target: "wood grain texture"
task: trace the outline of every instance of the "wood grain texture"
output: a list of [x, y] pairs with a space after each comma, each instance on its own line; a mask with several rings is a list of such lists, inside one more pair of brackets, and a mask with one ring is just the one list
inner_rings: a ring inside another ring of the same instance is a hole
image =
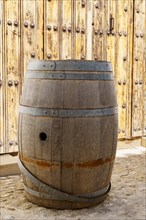
[[4, 6], [2, 1], [0, 1], [0, 153], [4, 153], [5, 151], [4, 147], [5, 145], [4, 140], [5, 142], [5, 136], [4, 138], [5, 132], [5, 123], [4, 125], [5, 119], [4, 121], [5, 116], [4, 105], [5, 107], [4, 101], [5, 103], [4, 88], [4, 70], [3, 72], [4, 64], [4, 54], [2, 52], [4, 49], [4, 43], [3, 45], [4, 37], [3, 33], [4, 34], [3, 30], [4, 26], [4, 16], [3, 11]]
[[[132, 24], [133, 12], [129, 9], [133, 7], [133, 3], [134, 2], [125, 0], [126, 1], [115, 2], [115, 8], [116, 12], [115, 17], [115, 32], [117, 33], [116, 38], [116, 42], [115, 61], [114, 70], [115, 72], [117, 89], [118, 101], [120, 115], [119, 120], [119, 138], [129, 137], [130, 139], [131, 135], [131, 129], [129, 125], [131, 122], [131, 96], [130, 92], [131, 90], [132, 68], [132, 62], [130, 62], [132, 59], [132, 37], [133, 26]], [[124, 10], [127, 8], [127, 11]], [[122, 46], [122, 51], [121, 49]]]
[[71, 59], [72, 57], [72, 37], [73, 27], [71, 21], [72, 23], [72, 1], [70, 0], [66, 1], [62, 1], [61, 12], [61, 16], [62, 24], [60, 32], [60, 41], [59, 39], [60, 47], [60, 59]]
[[[93, 117], [52, 117], [29, 115], [20, 113], [19, 131], [20, 149], [20, 157], [27, 169], [39, 179], [51, 186], [64, 192], [72, 194], [85, 194], [95, 192], [103, 188], [109, 184], [116, 151], [118, 120], [117, 115]], [[117, 106], [116, 93], [114, 86], [114, 81], [85, 80], [86, 79], [78, 80], [68, 80], [37, 79], [33, 78], [31, 79], [27, 79], [24, 83], [24, 87], [21, 101], [21, 105], [39, 108], [78, 110], [79, 109], [85, 110], [90, 109], [90, 110], [100, 108], [111, 108]], [[57, 200], [59, 201], [37, 199], [33, 196], [27, 193], [27, 198], [31, 201], [44, 206], [58, 208], [76, 208], [87, 207], [91, 205], [80, 202], [74, 203]], [[34, 190], [33, 184], [26, 178], [24, 181], [25, 185]], [[45, 134], [45, 140], [41, 139], [41, 133]], [[83, 70], [79, 70], [74, 72], [77, 74], [81, 72], [83, 73]], [[66, 74], [71, 71], [63, 70]], [[99, 202], [98, 199], [95, 203]], [[55, 69], [53, 73], [55, 74]]]
[[44, 58], [46, 59], [50, 59], [54, 60], [59, 59], [60, 55], [60, 41], [59, 36], [60, 28], [61, 28], [59, 24], [59, 14], [61, 13], [58, 11], [62, 9], [60, 8], [59, 7], [59, 2], [63, 2], [62, 1], [56, 0], [54, 1], [45, 1], [44, 4]]
[[[112, 64], [114, 76], [116, 74], [115, 69], [115, 54], [116, 46], [115, 48], [116, 43], [116, 39], [114, 35], [112, 33], [116, 32], [115, 31], [115, 24], [116, 20], [115, 22], [116, 12], [115, 5], [115, 1], [106, 1], [106, 5], [107, 9], [106, 11], [107, 23], [107, 49], [106, 47], [107, 53], [107, 60], [109, 60]], [[111, 32], [110, 34], [110, 17], [111, 15], [114, 19], [114, 28]]]
[[5, 13], [5, 24], [4, 28], [5, 40], [4, 44], [5, 46], [5, 61], [4, 74], [6, 75], [5, 80], [5, 97], [6, 101], [5, 105], [5, 125], [6, 123], [5, 130], [5, 151], [7, 152], [11, 152], [16, 151], [18, 150], [17, 131], [17, 119], [18, 115], [16, 111], [18, 107], [19, 100], [20, 72], [20, 2], [15, 0], [11, 0], [13, 1], [4, 1]]
[[106, 60], [107, 58], [107, 50], [105, 49], [107, 46], [107, 31], [109, 19], [109, 17], [107, 13], [108, 3], [110, 1], [106, 1], [98, 0], [99, 1], [94, 1], [93, 8], [94, 9], [93, 14], [93, 23], [92, 23], [94, 28], [93, 29], [93, 51], [94, 59], [99, 60]]
[[81, 3], [85, 1], [76, 1], [74, 2], [75, 14], [74, 18], [75, 28], [75, 55], [74, 59], [86, 59], [86, 40], [87, 30], [86, 15], [87, 9], [86, 2], [84, 7]]
[[136, 1], [134, 5], [134, 39], [133, 68], [133, 88], [132, 95], [133, 93], [132, 102], [132, 135], [133, 137], [140, 136], [144, 135], [146, 131], [145, 129], [146, 125], [146, 121], [144, 124], [144, 104], [145, 100], [144, 96], [145, 86], [145, 78], [146, 72], [144, 48], [145, 48], [145, 40], [146, 40], [144, 31], [146, 27], [145, 25], [146, 15], [145, 6], [146, 2], [144, 0], [140, 1]]
[[[97, 108], [112, 107], [116, 101], [116, 97], [114, 87], [114, 81], [108, 81], [108, 83], [105, 82], [107, 81], [98, 81], [86, 80], [88, 81], [82, 80], [65, 80], [67, 81], [61, 80], [46, 80], [34, 79], [30, 79], [25, 81], [24, 84], [24, 93], [22, 96], [21, 104], [28, 106], [50, 108], [67, 108], [76, 109], [85, 109], [85, 107], [88, 109]], [[95, 92], [99, 90], [103, 92], [100, 94]], [[46, 95], [44, 94], [48, 94], [49, 99], [46, 99]], [[40, 91], [41, 96], [38, 96], [38, 91]], [[107, 97], [108, 101], [108, 103], [106, 99], [104, 98]], [[28, 88], [26, 90], [26, 86], [27, 84]], [[55, 97], [53, 95], [54, 93]], [[59, 92], [56, 91], [61, 91]]]
[[[133, 17], [133, 12], [129, 9], [133, 8], [133, 1], [121, 1], [120, 2], [114, 1], [106, 1], [106, 6], [107, 8], [106, 13], [106, 17], [108, 17], [107, 26], [107, 60], [110, 60], [112, 62], [113, 70], [115, 77], [116, 87], [118, 99], [119, 111], [119, 138], [126, 138], [124, 137], [131, 138], [131, 125], [130, 127], [131, 121], [131, 92], [132, 86], [131, 88], [132, 78], [132, 62], [128, 66], [127, 63], [128, 61], [132, 60], [132, 49], [133, 25], [132, 21]], [[114, 18], [113, 23], [113, 29], [110, 34], [110, 17]]]
[[[146, 136], [146, 74], [144, 74], [144, 128], [143, 135]], [[146, 62], [144, 65], [145, 71], [146, 69]], [[145, 56], [146, 56], [146, 55], [145, 54]]]
[[93, 28], [94, 24], [93, 19], [93, 1], [89, 1], [85, 2], [87, 3], [87, 8], [86, 17], [87, 27], [86, 42], [87, 46], [86, 47], [86, 59], [88, 60], [92, 60], [93, 58]]
[[43, 1], [35, 0], [29, 0], [25, 1], [22, 1], [21, 8], [21, 51], [23, 59], [21, 61], [22, 66], [21, 69], [22, 76], [21, 74], [22, 80], [22, 82], [25, 73], [27, 64], [29, 60], [34, 59], [43, 59], [43, 52], [44, 48], [43, 41], [43, 29], [44, 25], [43, 18]]

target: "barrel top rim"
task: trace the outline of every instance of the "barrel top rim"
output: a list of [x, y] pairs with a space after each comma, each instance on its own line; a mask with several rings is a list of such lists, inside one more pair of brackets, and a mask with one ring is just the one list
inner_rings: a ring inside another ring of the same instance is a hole
[[77, 71], [112, 71], [112, 67], [111, 62], [107, 61], [88, 60], [75, 60], [69, 59], [71, 60], [32, 60], [28, 63], [27, 70], [27, 71], [32, 70], [30, 71], [35, 71], [39, 70], [44, 71], [42, 70], [49, 71], [70, 71], [68, 70]]

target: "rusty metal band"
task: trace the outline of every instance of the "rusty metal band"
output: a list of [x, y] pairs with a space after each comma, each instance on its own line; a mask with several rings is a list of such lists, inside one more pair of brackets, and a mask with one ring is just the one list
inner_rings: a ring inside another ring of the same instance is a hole
[[94, 61], [88, 60], [84, 61], [80, 60], [54, 60], [45, 60], [47, 61], [41, 60], [33, 60], [28, 63], [27, 70], [36, 71], [47, 71], [51, 70], [60, 71], [80, 71], [78, 72], [85, 71], [97, 71], [95, 72], [102, 71], [107, 72], [112, 71], [112, 67], [110, 62], [104, 61]]
[[52, 73], [42, 71], [40, 72], [37, 71], [37, 72], [28, 71], [26, 75], [26, 78], [37, 79], [43, 79], [60, 80], [90, 80], [111, 81], [115, 80], [114, 79], [113, 73], [112, 75], [111, 72], [102, 74], [96, 74], [90, 73], [82, 74], [66, 73], [68, 74], [64, 73], [58, 73], [54, 72], [56, 73], [50, 72]]
[[30, 179], [38, 188], [38, 191], [31, 189], [26, 186], [24, 186], [25, 191], [37, 197], [54, 200], [63, 200], [71, 202], [76, 202], [93, 203], [100, 197], [105, 195], [109, 192], [111, 187], [111, 183], [110, 183], [105, 187], [95, 192], [87, 194], [83, 194], [79, 195], [80, 194], [75, 195], [66, 193], [62, 191], [56, 189], [44, 183], [32, 174], [24, 165], [20, 159], [18, 159], [18, 164], [21, 171], [23, 175]]
[[114, 115], [118, 113], [118, 108], [117, 106], [112, 108], [93, 109], [91, 110], [80, 110], [62, 109], [56, 109], [38, 108], [34, 108], [26, 106], [24, 106], [20, 105], [19, 110], [20, 113], [26, 114], [34, 116], [42, 116], [55, 117], [68, 118], [72, 118], [89, 117], [98, 117]]
[[[61, 163], [61, 167], [66, 169], [81, 168], [85, 169], [88, 168], [95, 168], [102, 165], [113, 162], [115, 160], [115, 156], [109, 156], [111, 157], [102, 158], [95, 160], [80, 162], [72, 162], [66, 161], [68, 162], [62, 161]], [[38, 167], [46, 167], [50, 168], [54, 167], [55, 168], [60, 167], [60, 162], [53, 162], [40, 159], [32, 157], [29, 156], [23, 153], [19, 152], [19, 156], [20, 160], [27, 163], [28, 164], [33, 164], [37, 166]]]

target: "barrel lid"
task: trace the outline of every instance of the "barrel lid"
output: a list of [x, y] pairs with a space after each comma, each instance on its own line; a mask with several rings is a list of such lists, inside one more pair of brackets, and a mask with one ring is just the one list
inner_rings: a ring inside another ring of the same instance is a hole
[[112, 69], [111, 62], [105, 61], [101, 61], [83, 60], [85, 61], [79, 60], [42, 60], [33, 60], [28, 63], [27, 70], [36, 71], [73, 71], [109, 71], [107, 72], [112, 71]]

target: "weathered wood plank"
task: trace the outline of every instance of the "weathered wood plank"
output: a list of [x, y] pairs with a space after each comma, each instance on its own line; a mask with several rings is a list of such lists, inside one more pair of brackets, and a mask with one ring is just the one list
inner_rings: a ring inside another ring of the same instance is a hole
[[133, 88], [132, 95], [133, 93], [132, 101], [133, 105], [132, 106], [132, 137], [141, 136], [145, 133], [146, 133], [146, 122], [144, 125], [144, 99], [145, 101], [144, 94], [144, 81], [146, 73], [144, 47], [145, 49], [145, 33], [144, 31], [146, 27], [145, 24], [146, 15], [145, 6], [146, 3], [145, 0], [139, 0], [135, 2], [134, 9], [134, 38], [133, 65]]
[[62, 9], [61, 7], [60, 12], [61, 16], [62, 24], [60, 32], [60, 50], [61, 48], [60, 54], [60, 58], [63, 59], [71, 59], [72, 55], [72, 37], [73, 27], [71, 23], [72, 21], [72, 0], [65, 1], [63, 0], [62, 3]]
[[[115, 79], [117, 91], [119, 110], [119, 138], [130, 138], [131, 136], [131, 92], [131, 88], [132, 66], [132, 62], [129, 61], [132, 59], [132, 33], [133, 29], [132, 23], [133, 13], [131, 9], [132, 7], [133, 9], [133, 3], [134, 2], [125, 0], [126, 1], [111, 1], [108, 7], [109, 9], [109, 18], [112, 17], [114, 20], [114, 28], [112, 32], [108, 34], [107, 41], [108, 39], [108, 47], [109, 49], [107, 53], [107, 57], [110, 61], [111, 60], [115, 77]], [[110, 29], [110, 25], [107, 27]], [[110, 20], [109, 19], [109, 24], [110, 24]], [[129, 63], [129, 65], [126, 64]]]
[[0, 1], [0, 153], [4, 153], [5, 152], [4, 147], [5, 143], [4, 142], [5, 137], [4, 139], [5, 132], [4, 125], [4, 119], [5, 117], [4, 112], [5, 114], [4, 107], [4, 103], [5, 99], [4, 92], [4, 74], [3, 70], [4, 66], [4, 56], [3, 52], [4, 48], [3, 42], [4, 38], [2, 37], [4, 37], [3, 33], [4, 21], [3, 6], [4, 8], [3, 1]]
[[[116, 64], [115, 67], [116, 79], [116, 83], [118, 87], [118, 97], [119, 97], [118, 101], [120, 114], [119, 121], [119, 126], [120, 132], [119, 137], [123, 138], [124, 137], [131, 137], [131, 127], [127, 125], [130, 124], [131, 120], [131, 97], [130, 93], [131, 89], [132, 65], [133, 64], [129, 61], [132, 59], [132, 24], [131, 20], [133, 16], [132, 10], [131, 12], [130, 9], [133, 5], [132, 1], [123, 1], [117, 2], [116, 9], [118, 15], [118, 19], [119, 19], [116, 25], [117, 30], [118, 34], [116, 42], [116, 53], [115, 60]], [[129, 11], [126, 11], [126, 7], [127, 9]], [[129, 63], [129, 65], [126, 64]], [[121, 49], [122, 46], [122, 51]]]
[[116, 154], [117, 145], [118, 135], [118, 118], [115, 116], [113, 116], [113, 122], [114, 122], [113, 126], [114, 130], [113, 141], [112, 156]]
[[[34, 128], [35, 122], [35, 118], [27, 115], [21, 114], [19, 114], [19, 128], [18, 132], [19, 138], [19, 156], [21, 160], [23, 160], [25, 166], [29, 171], [35, 175], [36, 175], [37, 172], [36, 172], [38, 168], [36, 163], [34, 162], [35, 146], [35, 132]], [[36, 188], [35, 184], [32, 183], [28, 177], [27, 179], [24, 175], [23, 178], [23, 180], [26, 185], [29, 184], [27, 185], [31, 188], [37, 189]], [[23, 139], [23, 136], [25, 136], [25, 139]], [[30, 152], [27, 154], [28, 150]], [[31, 136], [29, 135], [31, 132]]]
[[[79, 118], [77, 119], [76, 120], [76, 126], [75, 135], [74, 140], [75, 138], [74, 155], [74, 161], [81, 162], [86, 162], [92, 159], [93, 160], [97, 160], [99, 157], [99, 148], [98, 148], [100, 144], [98, 138], [98, 137], [96, 134], [100, 128], [100, 119], [98, 118], [89, 119], [83, 118]], [[88, 152], [88, 151], [90, 147], [90, 152]], [[85, 150], [82, 150], [83, 149]]]
[[[46, 160], [47, 162], [51, 160], [51, 143], [52, 139], [51, 135], [52, 119], [48, 118], [43, 118], [37, 118], [36, 122], [36, 126], [37, 124], [34, 134], [35, 132], [35, 149], [38, 149], [35, 152], [35, 158], [37, 158], [41, 160]], [[49, 183], [49, 180], [48, 181]]]
[[[117, 91], [118, 98], [119, 112], [119, 138], [130, 138], [131, 136], [131, 94], [130, 96], [131, 87], [132, 65], [126, 65], [127, 62], [132, 59], [132, 25], [131, 20], [133, 15], [131, 9], [133, 5], [132, 1], [119, 1], [121, 2], [113, 1], [95, 1], [94, 6], [94, 14], [93, 14], [95, 22], [94, 23], [94, 38], [93, 42], [95, 51], [94, 55], [96, 59], [106, 59], [111, 61], [113, 68], [113, 72], [114, 72]], [[110, 22], [112, 21], [113, 30], [110, 30], [111, 27]], [[127, 61], [122, 61], [125, 56]]]
[[126, 14], [126, 7], [129, 8], [130, 13], [127, 13], [127, 25], [125, 29], [127, 29], [127, 35], [128, 36], [125, 36], [125, 33], [124, 34], [125, 38], [126, 37], [127, 37], [126, 42], [127, 49], [126, 54], [127, 52], [127, 60], [129, 61], [129, 65], [126, 66], [126, 95], [125, 99], [127, 103], [125, 124], [125, 137], [131, 139], [132, 135], [132, 126], [131, 122], [132, 114], [131, 108], [132, 102], [131, 89], [132, 91], [132, 83], [133, 67], [133, 63], [131, 62], [133, 54], [133, 25], [134, 25], [132, 21], [133, 17], [133, 10], [130, 9], [133, 9], [134, 2], [129, 0], [128, 3], [125, 0], [124, 11]]
[[20, 80], [20, 2], [16, 0], [11, 0], [13, 1], [4, 1], [5, 7], [5, 44], [5, 56], [5, 67], [4, 71], [6, 76], [5, 86], [6, 85], [5, 95], [6, 101], [6, 107], [5, 112], [6, 116], [5, 139], [6, 137], [5, 146], [5, 152], [11, 152], [16, 151], [18, 150], [17, 145], [17, 111], [19, 100], [19, 87], [21, 83]]
[[73, 166], [68, 163], [72, 163], [73, 165], [74, 159], [74, 143], [75, 125], [75, 120], [73, 119], [63, 119], [62, 132], [62, 161], [67, 162], [68, 164], [68, 166], [64, 167], [62, 166], [61, 184], [61, 187], [62, 191], [66, 191], [68, 193], [73, 193], [73, 184], [69, 184], [73, 182], [73, 170], [74, 170]]
[[[51, 166], [51, 185], [55, 188], [59, 189], [61, 188], [62, 168], [62, 119], [60, 119], [55, 118], [52, 122], [51, 133], [51, 163], [53, 164], [55, 162], [60, 162], [57, 164], [55, 164]], [[59, 201], [55, 203], [59, 205], [57, 206], [61, 206], [61, 201]], [[53, 202], [52, 203], [53, 205]]]
[[59, 35], [60, 30], [59, 21], [59, 9], [60, 11], [59, 4], [60, 4], [58, 0], [54, 0], [56, 1], [45, 1], [44, 4], [44, 58], [47, 59], [52, 59], [54, 60], [59, 59], [60, 42]]
[[[114, 83], [114, 81], [100, 81], [96, 81], [92, 80], [88, 81], [82, 80], [76, 81], [78, 80], [66, 80], [65, 82], [62, 80], [47, 80], [43, 81], [39, 79], [30, 79], [26, 81], [25, 85], [29, 85], [27, 90], [25, 86], [24, 88], [24, 95], [23, 93], [22, 98], [23, 100], [25, 96], [26, 97], [23, 103], [24, 105], [29, 106], [39, 107], [50, 108], [55, 108], [78, 109], [84, 109], [109, 108], [117, 105], [116, 100], [115, 89], [113, 89]], [[38, 91], [40, 92], [40, 96], [38, 98]], [[46, 94], [47, 94], [49, 98], [47, 100], [46, 98]], [[98, 90], [100, 90], [101, 94], [97, 93]], [[55, 98], [53, 98], [53, 94], [55, 94]], [[82, 93], [82, 96], [80, 96], [80, 93]], [[107, 104], [107, 100], [108, 98], [108, 102]], [[59, 92], [56, 91], [61, 91]]]
[[[113, 20], [113, 22], [114, 25], [110, 26], [112, 25], [110, 25], [111, 19], [115, 19], [116, 15], [115, 17], [116, 12], [115, 5], [115, 1], [106, 1], [107, 9], [106, 15], [108, 20], [107, 21], [107, 60], [110, 61], [111, 61], [114, 73], [115, 74], [114, 68], [115, 60], [115, 46], [116, 38], [114, 37], [115, 35], [114, 36], [115, 30], [115, 20]], [[113, 29], [110, 28], [112, 27]]]
[[109, 1], [98, 0], [94, 0], [93, 9], [94, 7], [93, 18], [93, 23], [92, 23], [94, 28], [93, 29], [93, 51], [94, 59], [101, 60], [106, 60], [107, 58], [107, 52], [105, 48], [108, 46], [106, 46], [107, 42], [107, 32], [108, 18], [107, 9], [108, 3]]
[[[112, 153], [113, 149], [113, 145], [114, 141], [117, 141], [113, 139], [113, 134], [114, 136], [113, 129], [115, 133], [114, 122], [114, 118], [113, 116], [111, 117], [106, 116], [102, 119], [100, 119], [100, 143], [99, 154], [99, 158], [109, 158], [111, 157], [113, 152]], [[103, 120], [105, 120], [104, 124], [103, 121]], [[116, 127], [116, 124], [115, 125]]]
[[87, 33], [86, 18], [87, 6], [85, 1], [77, 0], [79, 1], [75, 1], [75, 6], [74, 4], [75, 12], [75, 18], [74, 16], [75, 22], [74, 22], [75, 24], [75, 59], [86, 59], [86, 37]]
[[[145, 135], [146, 137], [146, 74], [144, 74], [144, 128], [143, 135]], [[146, 62], [144, 65], [145, 71], [146, 69]]]
[[44, 25], [43, 18], [43, 12], [44, 10], [43, 5], [43, 1], [37, 0], [28, 0], [26, 1], [22, 1], [21, 8], [21, 36], [22, 34], [21, 43], [21, 54], [23, 55], [23, 59], [21, 60], [22, 66], [21, 71], [22, 75], [21, 76], [23, 82], [23, 79], [26, 69], [28, 61], [32, 59], [43, 59], [43, 46], [44, 48], [43, 41], [43, 29]]
[[93, 51], [92, 53], [93, 49], [93, 25], [94, 27], [93, 18], [93, 2], [92, 0], [90, 1], [91, 0], [87, 1], [87, 7], [86, 18], [87, 26], [86, 39], [87, 37], [86, 44], [87, 44], [86, 49], [86, 59], [88, 60], [92, 60], [93, 58]]

